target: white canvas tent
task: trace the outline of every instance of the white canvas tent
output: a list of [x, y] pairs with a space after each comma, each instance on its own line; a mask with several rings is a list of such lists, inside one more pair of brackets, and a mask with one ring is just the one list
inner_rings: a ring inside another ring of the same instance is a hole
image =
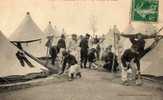
[[41, 31], [40, 29], [35, 23], [31, 17], [30, 13], [28, 11], [25, 17], [20, 24], [13, 33], [10, 37], [10, 40], [13, 41], [28, 41], [38, 39], [42, 39], [42, 41], [32, 42], [34, 43], [24, 44], [22, 45], [25, 50], [37, 57], [41, 57], [46, 56], [46, 51], [45, 42], [46, 34]]
[[[123, 34], [135, 34], [136, 32], [136, 31], [132, 24], [130, 23], [123, 32]], [[123, 50], [124, 50], [130, 47], [131, 45], [130, 41], [129, 40], [129, 39], [121, 37], [120, 43], [121, 42], [123, 46]]]
[[33, 20], [29, 12], [27, 12], [26, 15], [20, 24], [12, 34], [11, 37], [12, 40], [21, 41], [25, 41], [32, 40], [36, 39], [43, 38], [44, 33], [41, 31], [41, 30], [36, 24]]
[[163, 76], [163, 52], [162, 54], [163, 48], [163, 40], [160, 40], [159, 44], [155, 47], [157, 48], [155, 48], [146, 55], [144, 57], [141, 61], [142, 71], [143, 74], [146, 74], [158, 76]]
[[65, 34], [67, 34], [64, 28], [63, 28], [61, 32], [61, 34], [67, 35]]
[[104, 35], [104, 39], [105, 39], [102, 44], [102, 47], [106, 48], [107, 47], [110, 45], [113, 45], [113, 40], [114, 42], [113, 37], [113, 32], [111, 28], [110, 28], [108, 33]]
[[49, 21], [49, 23], [46, 28], [45, 27], [44, 33], [48, 35], [46, 36], [51, 36], [55, 35], [55, 31], [51, 23], [51, 21]]
[[54, 36], [54, 41], [53, 41], [56, 46], [57, 41], [60, 36], [56, 26], [53, 28], [52, 24], [49, 20], [49, 23], [45, 29], [44, 32], [47, 36]]
[[24, 66], [23, 68], [20, 63], [19, 62], [19, 61], [16, 56], [16, 54], [18, 50], [14, 45], [10, 43], [8, 39], [1, 33], [3, 32], [0, 32], [0, 45], [1, 49], [0, 56], [0, 77], [14, 75], [24, 75], [30, 73], [41, 72], [41, 69], [45, 69], [44, 67], [32, 59], [26, 56], [27, 58], [35, 67], [31, 68], [26, 64], [25, 68]]
[[135, 29], [131, 23], [130, 24], [129, 23], [127, 27], [124, 31], [124, 34], [130, 34], [134, 33]]
[[66, 35], [65, 36], [66, 46], [68, 42], [69, 43], [71, 39], [71, 36], [67, 34], [67, 33], [63, 27], [61, 33], [61, 34], [58, 39], [59, 39], [62, 34]]
[[59, 33], [56, 26], [52, 27], [54, 26], [52, 24], [50, 20], [49, 23], [46, 28], [45, 27], [44, 33], [48, 35], [46, 36], [50, 36], [54, 35], [55, 37], [59, 36]]
[[[157, 76], [163, 76], [163, 52], [162, 54], [163, 48], [163, 40], [160, 40], [157, 46], [147, 54], [145, 55], [141, 61], [142, 71], [143, 74], [147, 74]], [[152, 26], [151, 25], [148, 31], [148, 34], [152, 34], [154, 32], [158, 31], [158, 29], [156, 27]], [[148, 41], [150, 42], [153, 40]], [[153, 29], [155, 30], [152, 30]]]

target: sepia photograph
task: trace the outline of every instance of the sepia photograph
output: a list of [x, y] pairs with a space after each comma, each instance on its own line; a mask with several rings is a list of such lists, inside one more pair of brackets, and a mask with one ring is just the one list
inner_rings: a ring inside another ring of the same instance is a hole
[[0, 100], [163, 100], [163, 0], [0, 0]]

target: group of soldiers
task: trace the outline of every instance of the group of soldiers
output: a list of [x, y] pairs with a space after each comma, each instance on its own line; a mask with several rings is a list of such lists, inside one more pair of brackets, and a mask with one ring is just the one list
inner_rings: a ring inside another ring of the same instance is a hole
[[[119, 71], [123, 72], [122, 73], [122, 78], [123, 84], [125, 84], [126, 85], [128, 81], [127, 70], [132, 69], [135, 63], [136, 67], [134, 79], [135, 79], [137, 84], [141, 84], [141, 74], [140, 70], [141, 66], [140, 62], [141, 58], [151, 50], [157, 45], [160, 38], [156, 36], [154, 37], [154, 41], [149, 47], [145, 48], [145, 43], [146, 45], [145, 39], [141, 33], [139, 33], [134, 36], [129, 36], [129, 37], [123, 34], [119, 34], [119, 36], [126, 37], [128, 37], [132, 45], [130, 48], [124, 50], [124, 51], [121, 55], [117, 55], [117, 53], [113, 52], [112, 49], [113, 46], [108, 44], [108, 45], [103, 51], [101, 46], [101, 44], [104, 40], [104, 38], [96, 36], [92, 37], [89, 33], [84, 36], [79, 36], [79, 39], [76, 34], [72, 34], [70, 41], [66, 41], [66, 37], [63, 33], [55, 46], [51, 46], [49, 53], [51, 57], [51, 61], [54, 66], [58, 58], [60, 59], [61, 68], [61, 72], [58, 74], [62, 74], [65, 72], [65, 68], [69, 70], [69, 76], [71, 80], [78, 76], [81, 77], [81, 69], [84, 68], [90, 68], [98, 69], [100, 65], [96, 62], [99, 61], [104, 62], [102, 63], [103, 69], [104, 69], [109, 72], [113, 72], [115, 73]], [[133, 73], [134, 75], [134, 70]]]

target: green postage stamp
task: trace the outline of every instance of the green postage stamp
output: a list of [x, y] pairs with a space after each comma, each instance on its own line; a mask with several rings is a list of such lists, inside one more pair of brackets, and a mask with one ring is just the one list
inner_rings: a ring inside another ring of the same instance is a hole
[[143, 21], [152, 22], [156, 22], [158, 21], [159, 11], [159, 0], [132, 0], [132, 6], [131, 19], [134, 21]]

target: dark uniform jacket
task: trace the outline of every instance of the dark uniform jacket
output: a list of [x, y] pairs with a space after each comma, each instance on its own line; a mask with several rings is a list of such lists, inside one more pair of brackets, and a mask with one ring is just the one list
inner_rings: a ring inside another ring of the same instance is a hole
[[108, 52], [108, 53], [104, 58], [105, 64], [104, 62], [103, 68], [109, 70], [107, 71], [112, 71], [112, 69], [115, 73], [117, 70], [117, 68], [119, 64], [118, 65], [117, 56], [112, 52]]
[[133, 52], [129, 49], [125, 50], [125, 51], [122, 56], [122, 58], [129, 62], [133, 59], [137, 57], [138, 55], [138, 54]]
[[88, 40], [85, 38], [83, 38], [80, 42], [79, 47], [81, 47], [81, 49], [88, 49], [89, 48], [88, 44]]
[[66, 44], [64, 38], [63, 40], [62, 38], [58, 40], [57, 46], [59, 49], [62, 48], [66, 48]]
[[94, 38], [94, 44], [96, 44], [100, 42], [100, 39], [98, 38]]
[[132, 42], [132, 47], [136, 47], [138, 51], [139, 52], [143, 51], [145, 47], [145, 40], [143, 39], [136, 40], [135, 38], [130, 38], [131, 44]]
[[50, 49], [50, 55], [53, 57], [57, 57], [58, 51], [58, 50], [57, 46], [52, 46]]
[[101, 50], [100, 44], [97, 44], [96, 48], [97, 52], [100, 52]]
[[63, 63], [63, 67], [65, 67], [68, 63], [69, 68], [72, 64], [73, 65], [77, 64], [77, 60], [76, 60], [75, 56], [74, 56], [70, 54], [68, 54], [68, 55], [64, 57]]
[[91, 62], [95, 62], [96, 60], [95, 52], [91, 52], [89, 53], [88, 54], [88, 61]]
[[129, 62], [134, 59], [134, 62], [138, 65], [136, 66], [140, 67], [139, 56], [139, 54], [135, 52], [134, 53], [131, 49], [127, 49], [127, 51], [126, 49], [121, 58], [123, 66], [125, 67], [129, 67], [127, 66], [127, 62]]

